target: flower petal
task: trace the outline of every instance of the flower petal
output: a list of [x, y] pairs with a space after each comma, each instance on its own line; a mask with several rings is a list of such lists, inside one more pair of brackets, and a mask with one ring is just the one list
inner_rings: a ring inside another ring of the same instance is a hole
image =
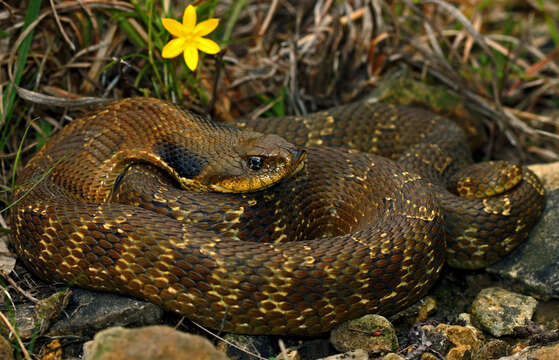
[[165, 58], [172, 58], [177, 56], [182, 52], [184, 51], [185, 46], [185, 39], [183, 38], [175, 38], [170, 41], [166, 44], [162, 50], [162, 57]]
[[215, 54], [219, 52], [220, 51], [220, 47], [217, 43], [212, 40], [206, 38], [202, 38], [200, 37], [195, 39], [196, 45], [199, 50], [206, 53], [211, 54]]
[[219, 19], [213, 18], [206, 20], [196, 25], [195, 29], [194, 27], [194, 32], [195, 36], [204, 36], [210, 33], [215, 30], [219, 23]]
[[197, 19], [196, 10], [194, 6], [189, 4], [186, 8], [183, 15], [183, 27], [184, 25], [186, 32], [190, 32], [194, 31]]
[[185, 36], [185, 28], [182, 24], [175, 20], [171, 18], [162, 18], [162, 23], [165, 29], [174, 36], [178, 37], [182, 37]]
[[198, 51], [196, 47], [193, 43], [190, 43], [185, 47], [184, 52], [184, 59], [186, 64], [191, 71], [195, 70], [198, 64]]

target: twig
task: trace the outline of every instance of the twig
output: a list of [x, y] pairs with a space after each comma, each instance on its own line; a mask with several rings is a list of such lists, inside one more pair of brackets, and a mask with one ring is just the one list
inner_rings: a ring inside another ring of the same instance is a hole
[[272, 19], [277, 7], [279, 0], [273, 0], [265, 19], [258, 33], [258, 36], [261, 37], [264, 35]]
[[219, 53], [216, 60], [216, 67], [213, 86], [212, 96], [209, 104], [208, 105], [208, 112], [212, 118], [215, 117], [215, 104], [217, 100], [217, 96], [220, 76], [224, 65], [223, 58], [227, 51], [227, 49], [225, 49]]
[[11, 333], [13, 333], [20, 346], [22, 352], [27, 360], [31, 360], [31, 358], [21, 339], [5, 315], [0, 311], [0, 317], [2, 320], [6, 325]]
[[[78, 1], [70, 1], [55, 5], [55, 9], [63, 11], [69, 11], [82, 8], [82, 2], [92, 7], [98, 8], [119, 9], [123, 11], [133, 11], [133, 5], [123, 1], [114, 1], [114, 2], [87, 0], [82, 0]], [[30, 24], [18, 37], [14, 43], [8, 59], [8, 77], [13, 84], [15, 70], [13, 66], [18, 49], [20, 45], [27, 36], [41, 21], [51, 13], [50, 11], [45, 11], [37, 17], [37, 19]]]
[[0, 271], [0, 275], [13, 287], [18, 291], [25, 297], [31, 301], [35, 303], [39, 302], [39, 299], [38, 299], [33, 296], [28, 292], [22, 289], [9, 275], [4, 273]]
[[346, 25], [348, 22], [357, 20], [363, 17], [363, 15], [365, 12], [365, 8], [360, 8], [347, 15], [342, 16], [339, 20], [342, 25]]
[[[11, 152], [13, 153], [5, 154], [0, 154], [0, 159], [12, 159], [16, 157], [17, 156], [17, 152]], [[35, 148], [37, 144], [37, 142], [33, 142], [22, 149], [21, 153], [25, 153]]]
[[76, 49], [75, 45], [72, 42], [66, 33], [63, 27], [61, 22], [53, 0], [50, 0], [50, 3], [55, 20], [60, 31], [62, 35], [62, 36], [66, 42], [70, 47], [72, 51], [75, 51]]
[[219, 340], [239, 350], [260, 360], [268, 360], [258, 354], [257, 354], [250, 352], [247, 350], [230, 341], [227, 340], [211, 331], [203, 326], [192, 320], [191, 321], [191, 322], [202, 330]]
[[541, 123], [552, 124], [558, 126], [559, 126], [559, 122], [558, 120], [554, 120], [552, 117], [548, 116], [539, 115], [529, 112], [520, 110], [513, 108], [508, 107], [504, 107], [505, 110], [509, 111], [517, 116], [522, 117], [528, 119], [537, 121]]
[[287, 350], [285, 344], [281, 338], [280, 340], [279, 338], [278, 343], [280, 349], [281, 355], [283, 358], [283, 360], [289, 360], [288, 353], [287, 355]]
[[[526, 76], [532, 76], [536, 73], [540, 71], [546, 64], [550, 63], [553, 59], [559, 55], [559, 47], [557, 47], [543, 59], [533, 65], [525, 71]], [[521, 81], [521, 79], [517, 79], [514, 84], [509, 88], [508, 93], [512, 92], [515, 89], [520, 85]]]
[[[499, 96], [497, 75], [496, 66], [496, 60], [493, 54], [490, 50], [483, 36], [479, 33], [468, 19], [454, 6], [442, 0], [424, 0], [423, 3], [435, 3], [442, 9], [446, 11], [455, 17], [457, 21], [459, 21], [470, 34], [483, 49], [488, 57], [491, 59], [492, 75], [492, 84], [494, 101], [497, 106], [501, 106], [501, 101]], [[415, 9], [410, 0], [405, 0], [410, 6]]]
[[109, 102], [109, 100], [101, 98], [91, 97], [84, 97], [76, 99], [69, 99], [51, 96], [32, 91], [19, 87], [16, 87], [19, 96], [24, 99], [31, 102], [36, 103], [54, 106], [65, 107], [81, 107], [101, 104]]
[[[105, 46], [99, 48], [96, 53], [95, 60], [91, 66], [88, 75], [88, 79], [97, 79], [101, 70], [103, 61], [102, 59], [106, 56], [109, 50], [109, 46]], [[110, 44], [114, 38], [117, 28], [117, 24], [111, 24], [105, 32], [105, 36], [101, 42], [103, 43]], [[84, 81], [80, 87], [86, 94], [92, 92], [92, 86], [90, 82]]]

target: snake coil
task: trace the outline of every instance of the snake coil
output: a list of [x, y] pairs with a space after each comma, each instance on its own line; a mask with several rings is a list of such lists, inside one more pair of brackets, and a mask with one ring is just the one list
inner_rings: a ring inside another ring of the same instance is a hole
[[473, 165], [463, 132], [448, 120], [419, 109], [361, 102], [306, 116], [239, 122], [236, 128], [216, 124], [156, 99], [135, 98], [119, 101], [67, 125], [36, 154], [19, 173], [12, 217], [12, 242], [20, 259], [35, 273], [48, 281], [61, 281], [88, 288], [132, 295], [164, 306], [209, 327], [236, 333], [312, 335], [325, 332], [339, 322], [373, 312], [388, 314], [401, 310], [424, 296], [437, 277], [445, 260], [455, 267], [478, 268], [497, 261], [524, 240], [542, 212], [545, 194], [537, 178], [527, 169], [502, 162]]

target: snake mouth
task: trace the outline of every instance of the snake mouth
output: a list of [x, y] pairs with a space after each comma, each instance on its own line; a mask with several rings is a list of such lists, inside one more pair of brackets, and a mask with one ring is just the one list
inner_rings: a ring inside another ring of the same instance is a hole
[[293, 169], [287, 177], [288, 178], [292, 177], [304, 168], [305, 164], [306, 155], [306, 151], [304, 150], [292, 150], [292, 158], [294, 159], [292, 169], [293, 167]]

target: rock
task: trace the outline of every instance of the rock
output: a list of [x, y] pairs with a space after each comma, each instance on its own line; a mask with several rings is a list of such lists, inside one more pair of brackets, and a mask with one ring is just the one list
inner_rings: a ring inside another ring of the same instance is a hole
[[84, 336], [92, 336], [98, 331], [113, 326], [128, 326], [135, 327], [160, 323], [164, 311], [158, 306], [151, 303], [113, 294], [96, 292], [80, 289], [74, 289], [70, 301], [66, 310], [66, 314], [72, 314], [69, 318], [64, 317], [52, 325], [47, 334], [53, 336], [63, 335]]
[[[32, 303], [18, 304], [15, 310], [15, 322], [20, 337], [25, 340], [37, 335], [36, 331], [38, 325], [41, 335], [46, 329], [48, 335], [54, 336], [63, 335], [70, 335], [91, 337], [98, 331], [111, 326], [140, 326], [160, 323], [163, 315], [163, 310], [154, 304], [114, 294], [95, 292], [82, 289], [73, 289], [71, 292], [67, 290], [58, 292], [41, 301], [36, 305]], [[1, 333], [7, 334], [7, 330], [0, 324]], [[58, 317], [58, 321], [51, 322]], [[52, 326], [48, 329], [50, 322]]]
[[7, 236], [2, 236], [0, 239], [0, 271], [6, 276], [14, 270], [16, 262], [16, 257], [11, 254], [9, 250], [8, 245], [9, 241]]
[[417, 324], [408, 331], [408, 344], [405, 348], [400, 350], [400, 352], [406, 355], [406, 359], [436, 360], [441, 359], [441, 354], [445, 354], [452, 345], [444, 333], [438, 330], [433, 325], [427, 324], [423, 325]]
[[419, 329], [423, 332], [423, 336], [416, 336], [416, 339], [420, 340], [416, 343], [427, 344], [430, 350], [434, 350], [436, 352], [440, 354], [446, 354], [452, 345], [452, 344], [445, 333], [439, 329], [436, 328], [432, 325], [424, 325]]
[[[323, 360], [366, 360], [370, 359], [366, 351], [361, 349], [357, 349], [357, 350], [352, 351], [341, 354], [338, 354], [327, 357], [322, 359]], [[381, 358], [384, 360], [398, 360], [403, 358], [394, 358], [388, 359], [385, 357]]]
[[499, 337], [505, 335], [512, 335], [515, 327], [525, 325], [527, 321], [531, 319], [536, 308], [537, 302], [534, 298], [515, 293], [499, 288], [486, 288], [479, 292], [472, 305], [472, 314], [478, 320], [482, 327], [494, 336]]
[[[429, 325], [424, 325], [420, 327], [424, 334], [419, 343], [431, 352], [420, 355], [422, 360], [436, 359], [440, 359], [442, 355], [446, 354], [446, 359], [451, 360], [468, 360], [472, 359], [472, 355], [482, 348], [483, 342], [483, 336], [479, 330], [471, 326], [450, 325], [446, 324], [440, 324], [436, 327]], [[435, 354], [441, 354], [440, 356]]]
[[529, 347], [526, 343], [522, 342], [518, 342], [512, 347], [511, 352], [513, 354], [517, 354], [521, 352], [523, 350]]
[[497, 274], [501, 277], [509, 280], [519, 287], [520, 292], [537, 295], [543, 298], [559, 298], [559, 190], [548, 191], [546, 206], [542, 218], [532, 231], [529, 239], [516, 250], [496, 264], [486, 269], [491, 273]]
[[455, 351], [465, 352], [462, 350], [464, 346], [470, 349], [470, 352], [473, 353], [477, 352], [483, 344], [482, 338], [482, 334], [476, 328], [469, 326], [451, 325], [443, 324], [439, 324], [436, 328], [436, 330], [441, 332], [446, 335], [449, 341], [456, 347], [461, 349]]
[[389, 353], [382, 357], [381, 360], [405, 360], [405, 358], [398, 354], [394, 353]]
[[277, 339], [271, 336], [257, 335], [248, 335], [232, 334], [230, 333], [223, 336], [224, 341], [220, 341], [217, 345], [218, 349], [226, 354], [230, 358], [234, 360], [251, 360], [257, 358], [258, 356], [268, 358], [275, 356], [280, 352]]
[[[26, 303], [24, 304], [19, 304], [15, 307], [14, 316], [12, 323], [17, 330], [19, 335], [21, 339], [25, 340], [29, 339], [33, 336], [36, 326], [34, 308], [34, 303]], [[2, 322], [0, 322], [0, 331], [2, 335], [6, 336], [10, 336], [10, 331], [6, 325]]]
[[13, 351], [11, 344], [8, 340], [2, 336], [0, 336], [0, 359], [9, 360], [14, 360]]
[[215, 348], [207, 339], [197, 335], [184, 333], [167, 326], [150, 326], [131, 330], [121, 327], [113, 327], [102, 331], [95, 335], [94, 339], [84, 345], [84, 360], [118, 360], [122, 359], [151, 360], [167, 359], [172, 360], [192, 359], [209, 360], [226, 360], [226, 356]]
[[42, 347], [39, 355], [41, 360], [59, 360], [63, 359], [63, 351], [61, 343], [58, 339], [54, 339]]
[[[69, 289], [57, 292], [45, 298], [40, 300], [36, 304], [31, 302], [27, 302], [19, 304], [14, 308], [13, 322], [21, 339], [26, 340], [38, 335], [43, 335], [50, 325], [52, 321], [61, 315], [67, 306], [71, 293]], [[8, 336], [10, 331], [3, 322], [0, 322], [0, 334]]]
[[470, 346], [466, 345], [460, 345], [462, 346], [458, 346], [451, 349], [450, 350], [446, 356], [446, 360], [471, 360], [472, 356], [472, 350]]
[[391, 323], [385, 318], [379, 315], [365, 315], [363, 317], [345, 322], [338, 325], [331, 331], [330, 338], [330, 342], [338, 351], [345, 352], [361, 349], [366, 351], [370, 354], [374, 353], [391, 352], [398, 350], [398, 342], [395, 331]]
[[472, 360], [478, 360], [497, 359], [503, 356], [508, 355], [510, 346], [504, 341], [496, 339], [484, 344], [478, 352], [473, 355]]
[[428, 352], [424, 352], [421, 356], [420, 359], [423, 360], [440, 360], [440, 357], [432, 353]]
[[420, 304], [417, 317], [416, 322], [425, 322], [429, 316], [435, 312], [437, 307], [437, 303], [435, 299], [431, 296], [427, 296], [419, 302]]
[[534, 172], [539, 178], [542, 182], [546, 190], [550, 192], [559, 189], [559, 162], [553, 162], [555, 163], [543, 164], [534, 164], [527, 167]]
[[457, 318], [457, 322], [459, 325], [466, 326], [473, 326], [471, 315], [472, 314], [464, 313], [460, 313]]
[[554, 343], [545, 345], [546, 346], [531, 346], [526, 348], [519, 352], [509, 356], [499, 358], [499, 360], [523, 360], [527, 359], [548, 360], [555, 360], [559, 359], [559, 341]]

